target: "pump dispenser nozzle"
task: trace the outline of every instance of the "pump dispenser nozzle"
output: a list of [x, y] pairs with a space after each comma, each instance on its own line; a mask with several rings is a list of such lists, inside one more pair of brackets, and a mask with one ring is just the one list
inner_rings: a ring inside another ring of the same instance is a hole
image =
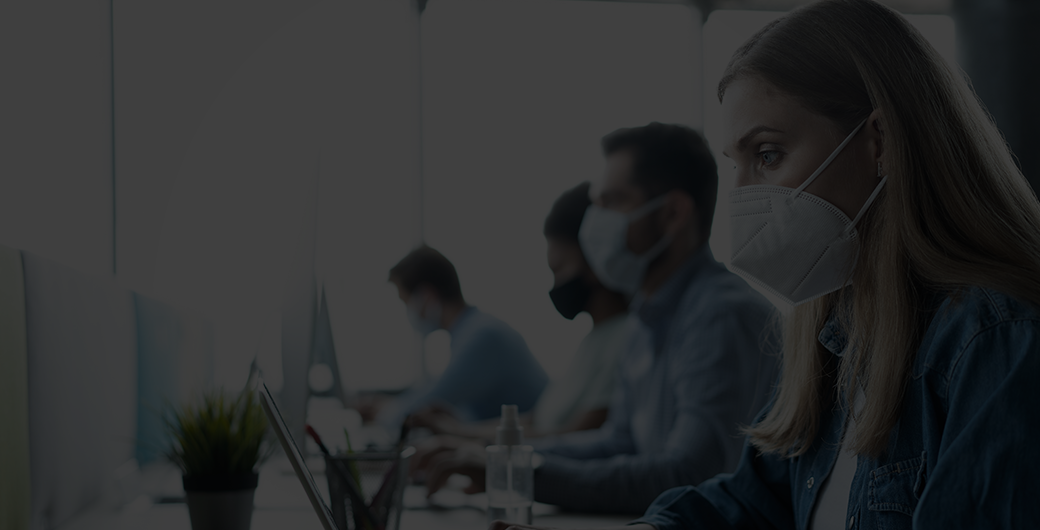
[[518, 405], [502, 405], [501, 412], [501, 425], [497, 428], [496, 445], [513, 446], [523, 444], [523, 428], [519, 425], [518, 410]]
[[486, 482], [488, 494], [488, 514], [489, 522], [498, 519], [513, 523], [530, 524], [532, 519], [533, 489], [532, 446], [523, 445], [523, 430], [519, 423], [518, 405], [512, 405], [501, 405], [501, 425], [497, 428], [496, 445], [486, 447], [487, 455]]

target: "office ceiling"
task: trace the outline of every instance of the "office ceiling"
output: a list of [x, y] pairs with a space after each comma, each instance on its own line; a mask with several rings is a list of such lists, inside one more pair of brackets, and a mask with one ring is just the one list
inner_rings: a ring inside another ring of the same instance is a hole
[[[698, 7], [704, 14], [714, 10], [746, 10], [787, 11], [811, 2], [815, 0], [612, 0], [614, 1], [655, 3], [692, 4]], [[949, 14], [951, 10], [951, 0], [878, 0], [883, 4], [905, 14]]]
[[[811, 2], [811, 0], [697, 0], [693, 2], [701, 7], [709, 7], [713, 9], [733, 9], [786, 11]], [[950, 12], [951, 0], [880, 0], [881, 3], [903, 13], [930, 13], [934, 14], [941, 13], [945, 14]]]

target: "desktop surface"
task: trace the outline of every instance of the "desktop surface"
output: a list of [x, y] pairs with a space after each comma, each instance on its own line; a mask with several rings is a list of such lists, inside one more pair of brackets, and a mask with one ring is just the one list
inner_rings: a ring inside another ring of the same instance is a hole
[[[179, 474], [172, 468], [152, 470], [148, 495], [143, 493], [118, 510], [100, 507], [89, 511], [60, 526], [59, 530], [129, 530], [133, 529], [166, 530], [191, 530], [187, 505], [182, 502], [157, 504], [154, 499], [183, 495], [179, 487]], [[285, 458], [273, 458], [260, 469], [260, 480], [255, 496], [251, 530], [321, 530], [322, 526], [308, 500], [303, 488]], [[400, 530], [482, 530], [488, 528], [486, 514], [480, 506], [483, 496], [466, 496], [459, 491], [445, 491], [434, 498], [435, 506], [429, 506], [425, 500], [425, 489], [410, 485], [406, 492]], [[635, 517], [628, 516], [593, 515], [561, 512], [550, 506], [537, 504], [535, 508], [535, 524], [563, 528], [582, 528], [623, 525]], [[322, 461], [307, 459], [322, 493], [327, 498], [327, 488]]]

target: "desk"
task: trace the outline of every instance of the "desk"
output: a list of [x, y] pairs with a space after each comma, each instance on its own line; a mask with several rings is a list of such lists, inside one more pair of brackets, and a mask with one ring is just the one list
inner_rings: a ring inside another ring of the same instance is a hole
[[[275, 461], [265, 465], [260, 471], [260, 479], [255, 498], [251, 530], [323, 530], [321, 525], [295, 475], [288, 471], [288, 461]], [[142, 495], [119, 510], [96, 508], [59, 527], [63, 530], [191, 530], [189, 515], [186, 504], [153, 504], [150, 497]], [[486, 514], [482, 511], [471, 507], [446, 510], [417, 509], [414, 499], [423, 497], [423, 490], [411, 485], [407, 495], [406, 506], [412, 506], [402, 513], [401, 530], [483, 530], [487, 528]], [[545, 505], [537, 505], [535, 511], [535, 524], [564, 528], [590, 528], [622, 525], [634, 518], [629, 516], [611, 516], [564, 513]], [[179, 477], [175, 470], [167, 470], [161, 479], [165, 483], [166, 493], [179, 493]], [[325, 483], [324, 477], [316, 474], [316, 481], [320, 486]]]
[[[90, 512], [61, 527], [62, 530], [191, 530], [187, 507], [182, 504], [172, 505], [155, 505], [144, 508], [131, 506], [118, 513]], [[401, 530], [483, 530], [487, 528], [486, 515], [473, 510], [457, 510], [438, 512], [430, 511], [408, 510], [402, 515]], [[292, 509], [274, 509], [258, 508], [254, 511], [251, 530], [322, 530], [322, 526], [313, 511], [309, 507]], [[631, 517], [601, 516], [559, 513], [560, 514], [536, 516], [535, 524], [564, 528], [589, 528], [624, 525]]]

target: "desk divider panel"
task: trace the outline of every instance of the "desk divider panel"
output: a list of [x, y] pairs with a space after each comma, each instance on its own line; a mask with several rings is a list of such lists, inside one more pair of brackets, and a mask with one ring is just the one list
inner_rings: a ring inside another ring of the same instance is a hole
[[31, 477], [30, 465], [28, 357], [26, 339], [24, 276], [20, 251], [0, 246], [0, 528], [11, 530], [28, 530], [30, 522], [30, 499]]
[[134, 457], [137, 404], [137, 349], [134, 300], [130, 291], [121, 288], [109, 277], [94, 277], [24, 251], [24, 265], [28, 362], [30, 463], [32, 476], [31, 505], [32, 528], [53, 528], [94, 504], [115, 498], [115, 470]]
[[169, 437], [166, 433], [161, 415], [168, 404], [178, 406], [190, 400], [213, 383], [213, 329], [209, 323], [191, 312], [135, 292], [134, 294], [137, 328], [137, 442], [134, 455], [141, 466], [163, 459], [163, 454], [169, 447]]

